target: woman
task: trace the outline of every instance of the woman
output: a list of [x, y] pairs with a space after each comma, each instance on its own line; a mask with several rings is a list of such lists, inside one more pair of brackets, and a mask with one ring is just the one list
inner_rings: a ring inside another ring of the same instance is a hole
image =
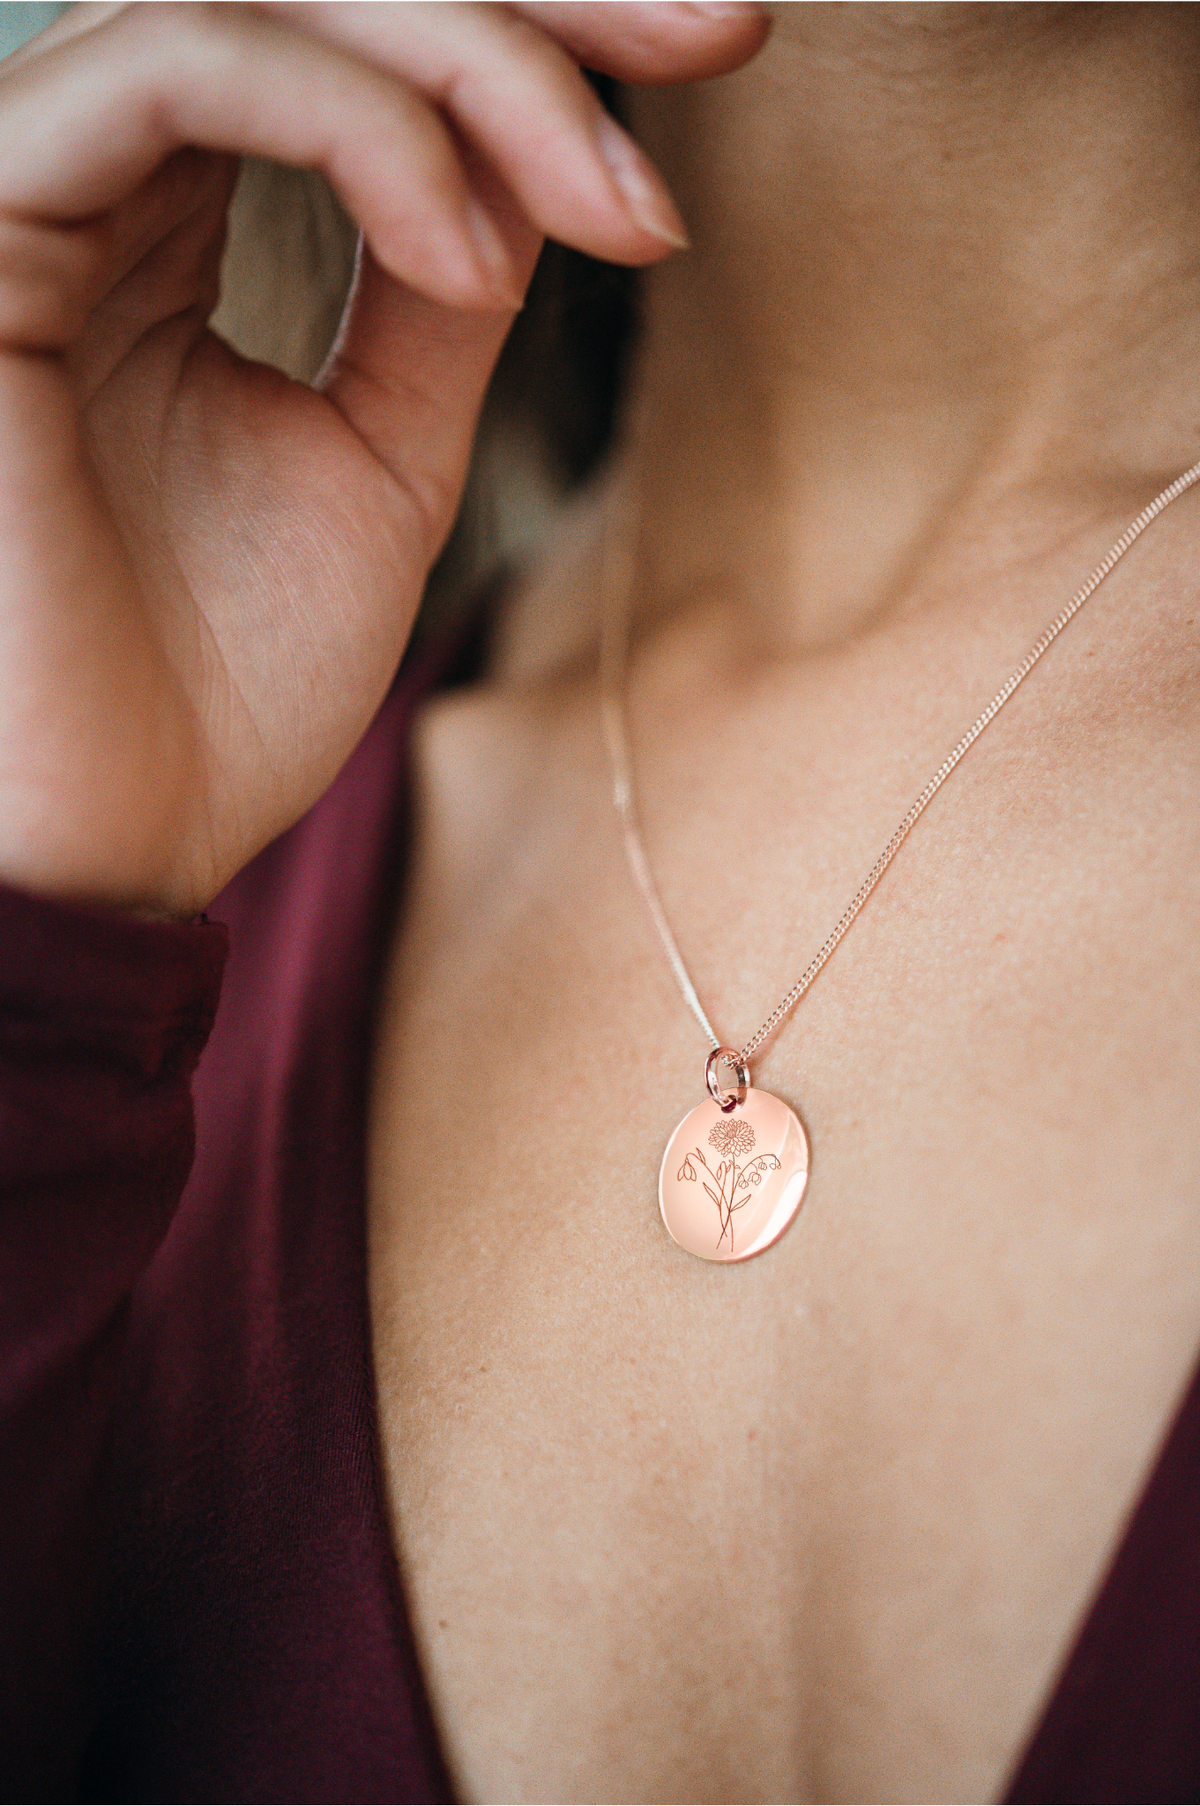
[[[1194, 497], [1157, 520], [950, 779], [815, 986], [757, 1057], [752, 1079], [794, 1105], [812, 1142], [812, 1178], [797, 1218], [764, 1256], [723, 1266], [691, 1259], [662, 1231], [653, 1180], [675, 1121], [703, 1096], [704, 1047], [626, 867], [599, 718], [600, 615], [632, 614], [624, 689], [638, 805], [666, 913], [712, 1022], [740, 1045], [789, 989], [928, 777], [1131, 518], [1196, 457], [1198, 36], [1192, 7], [790, 7], [755, 9], [275, 7], [74, 12], [4, 74], [5, 370], [3, 848], [14, 1290], [11, 1749], [30, 1785], [103, 1797], [773, 1799], [1195, 1797], [1195, 1400], [1184, 1397], [1200, 1334], [1193, 1098], [1198, 1047]], [[575, 59], [629, 81], [629, 122], [672, 186], [693, 247], [649, 276], [619, 455], [539, 568], [509, 592], [487, 681], [412, 712], [439, 655], [387, 693], [424, 575], [453, 515], [478, 398], [545, 231], [598, 256], [651, 265], [683, 236], [664, 186], [575, 75]], [[235, 152], [322, 166], [367, 235], [354, 305], [319, 396], [237, 362], [206, 333]], [[200, 1053], [197, 1157], [188, 1185], [187, 1074]], [[233, 950], [211, 1039], [225, 930]]]

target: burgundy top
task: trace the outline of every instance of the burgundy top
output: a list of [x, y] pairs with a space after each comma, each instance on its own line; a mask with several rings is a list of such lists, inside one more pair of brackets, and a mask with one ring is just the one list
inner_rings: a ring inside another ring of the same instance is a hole
[[[414, 700], [430, 678], [419, 670], [399, 679], [370, 732], [326, 798], [241, 875], [211, 912], [224, 924], [156, 925], [0, 892], [0, 1490], [0, 1770], [7, 1799], [437, 1801], [451, 1798], [415, 1657], [381, 1500], [366, 1309], [364, 1226], [365, 1103], [375, 1000], [404, 858], [406, 741]], [[1192, 1389], [1007, 1797], [1022, 1801], [1191, 1801], [1200, 1797], [1200, 1380]]]

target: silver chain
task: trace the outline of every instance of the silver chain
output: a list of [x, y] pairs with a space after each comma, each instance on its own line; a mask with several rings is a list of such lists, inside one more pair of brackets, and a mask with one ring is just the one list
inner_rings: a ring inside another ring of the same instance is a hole
[[[1168, 506], [1200, 480], [1200, 461], [1162, 490], [1124, 531], [1067, 604], [1061, 610], [943, 761], [910, 807], [821, 948], [790, 989], [740, 1050], [738, 1058], [746, 1064], [807, 992], [856, 919], [926, 808], [981, 734], [988, 727], [1057, 638], [1145, 530]], [[624, 697], [631, 590], [633, 543], [625, 541], [629, 566], [622, 582], [610, 584], [612, 573], [606, 546], [601, 656], [601, 708], [604, 737], [610, 761], [614, 797], [633, 878], [644, 899], [683, 996], [714, 1051], [722, 1046], [703, 1008], [672, 933], [648, 861], [637, 815]]]

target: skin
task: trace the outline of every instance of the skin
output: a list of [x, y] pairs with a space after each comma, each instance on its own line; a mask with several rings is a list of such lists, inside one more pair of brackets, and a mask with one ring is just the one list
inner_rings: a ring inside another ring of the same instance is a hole
[[811, 956], [925, 779], [1128, 520], [1199, 452], [1197, 27], [1193, 8], [786, 7], [762, 56], [725, 79], [642, 98], [634, 121], [679, 197], [695, 249], [654, 274], [621, 458], [514, 601], [490, 683], [430, 707], [418, 738], [418, 840], [380, 1017], [372, 1119], [369, 1272], [384, 1459], [398, 1551], [439, 1728], [462, 1797], [484, 1799], [974, 1799], [1000, 1796], [1147, 1475], [1200, 1346], [1200, 1209], [1192, 1115], [1200, 1067], [1195, 496], [1179, 502], [1114, 574], [954, 776], [809, 997], [753, 1068], [807, 1123], [814, 1167], [802, 1213], [776, 1249], [744, 1266], [710, 1267], [675, 1250], [658, 1224], [654, 1181], [666, 1137], [700, 1095], [704, 1053], [626, 870], [599, 736], [595, 647], [605, 531], [635, 573], [629, 714], [646, 840], [670, 918], [713, 1021], [733, 1044], [746, 1038]]
[[[589, 251], [640, 264], [680, 243], [679, 216], [649, 163], [605, 115], [576, 67], [576, 55], [624, 79], [669, 80], [717, 72], [746, 59], [764, 35], [757, 9], [348, 5], [80, 6], [0, 71], [0, 666], [16, 676], [0, 701], [0, 873], [39, 890], [162, 914], [190, 915], [324, 789], [368, 723], [398, 664], [427, 572], [454, 515], [482, 390], [547, 230]], [[354, 304], [319, 394], [236, 357], [206, 327], [216, 300], [225, 213], [240, 151], [321, 167], [363, 228], [365, 245]]]
[[[702, 1053], [624, 872], [597, 732], [594, 653], [602, 523], [628, 536], [636, 581], [630, 715], [650, 852], [698, 985], [731, 1040], [749, 1032], [822, 937], [926, 775], [1128, 517], [1198, 452], [1192, 9], [782, 7], [766, 53], [755, 12], [582, 7], [79, 7], [0, 73], [0, 870], [29, 889], [158, 914], [189, 915], [328, 783], [385, 691], [457, 495], [481, 389], [544, 232], [633, 264], [666, 256], [679, 222], [648, 163], [622, 192], [574, 58], [633, 81], [705, 80], [634, 110], [679, 195], [697, 250], [655, 280], [614, 496], [591, 497], [514, 606], [491, 685], [430, 710], [419, 741], [419, 843], [381, 1013], [370, 1154], [370, 1282], [383, 1455], [396, 1540], [437, 1720], [460, 1793], [473, 1798], [971, 1798], [999, 1792], [1146, 1472], [1200, 1340], [1195, 1157], [1187, 1122], [1197, 1079], [1194, 500], [1159, 523], [965, 765], [804, 1007], [754, 1070], [802, 1113], [815, 1151], [805, 1210], [776, 1251], [746, 1267], [711, 1269], [674, 1251], [657, 1225], [652, 1185], [664, 1139], [698, 1095]], [[341, 351], [319, 395], [242, 364], [206, 333], [236, 152], [319, 163], [364, 224], [367, 254]]]

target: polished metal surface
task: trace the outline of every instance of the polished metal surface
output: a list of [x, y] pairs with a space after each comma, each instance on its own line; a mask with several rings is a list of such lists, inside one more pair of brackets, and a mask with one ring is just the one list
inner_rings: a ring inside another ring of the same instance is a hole
[[659, 1195], [662, 1219], [673, 1240], [688, 1252], [710, 1261], [733, 1262], [745, 1260], [773, 1245], [786, 1230], [800, 1206], [808, 1178], [809, 1152], [806, 1134], [794, 1112], [773, 1094], [750, 1088], [741, 1103], [727, 1112], [713, 1099], [706, 1099], [683, 1118], [667, 1145], [660, 1172]]

